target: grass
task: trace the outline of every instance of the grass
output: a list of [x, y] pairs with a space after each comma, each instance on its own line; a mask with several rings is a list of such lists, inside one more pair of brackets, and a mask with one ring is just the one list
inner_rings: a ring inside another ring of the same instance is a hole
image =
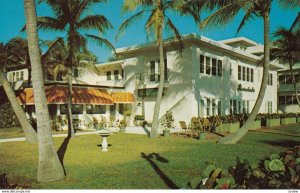
[[[297, 135], [292, 136], [283, 134], [255, 132], [249, 132], [243, 140], [237, 145], [221, 145], [217, 144], [212, 141], [199, 141], [195, 139], [179, 137], [175, 135], [168, 138], [149, 139], [147, 136], [121, 133], [116, 133], [108, 138], [109, 148], [109, 152], [102, 152], [100, 147], [101, 141], [101, 137], [97, 135], [90, 135], [78, 136], [70, 140], [68, 144], [64, 143], [64, 148], [59, 149], [65, 138], [54, 138], [56, 149], [62, 150], [67, 149], [64, 155], [63, 164], [67, 175], [65, 179], [61, 181], [48, 183], [38, 183], [36, 179], [38, 156], [38, 150], [37, 145], [32, 145], [25, 142], [20, 142], [0, 143], [0, 173], [7, 173], [9, 182], [17, 183], [23, 185], [29, 185], [34, 189], [163, 189], [183, 187], [193, 178], [199, 176], [208, 163], [215, 163], [224, 168], [235, 164], [237, 157], [248, 160], [251, 162], [257, 161], [273, 152], [280, 152], [289, 147], [296, 145], [300, 145], [300, 139]], [[299, 125], [282, 126], [282, 132], [286, 128], [288, 128], [287, 132], [295, 132], [299, 127]]]

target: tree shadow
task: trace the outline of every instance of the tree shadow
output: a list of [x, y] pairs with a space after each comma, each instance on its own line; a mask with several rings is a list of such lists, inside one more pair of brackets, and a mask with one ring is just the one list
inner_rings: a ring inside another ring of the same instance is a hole
[[[99, 144], [96, 146], [101, 147], [102, 147], [102, 144]], [[112, 145], [113, 144], [108, 144], [108, 147], [111, 147]]]
[[66, 172], [63, 161], [65, 154], [66, 151], [70, 140], [70, 137], [66, 137], [68, 138], [65, 138], [63, 142], [57, 152], [59, 159], [63, 167], [65, 175], [66, 175]]
[[286, 148], [291, 148], [295, 146], [300, 146], [300, 141], [291, 140], [287, 140], [271, 141], [265, 140], [261, 142], [274, 146], [278, 146]]
[[165, 163], [169, 163], [169, 161], [165, 158], [161, 156], [157, 153], [153, 153], [149, 154], [148, 155], [142, 152], [141, 155], [142, 158], [149, 162], [149, 163], [152, 167], [154, 170], [168, 187], [172, 189], [179, 189], [179, 187], [166, 175], [152, 159], [155, 159], [160, 162]]

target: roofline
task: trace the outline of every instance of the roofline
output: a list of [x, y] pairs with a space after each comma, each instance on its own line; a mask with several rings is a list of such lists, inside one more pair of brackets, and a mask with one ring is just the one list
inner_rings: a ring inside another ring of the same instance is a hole
[[[216, 41], [212, 39], [194, 33], [192, 34], [183, 35], [183, 41], [192, 40], [194, 40], [202, 42], [211, 46], [217, 47], [232, 53], [240, 55], [240, 56], [251, 60], [260, 61], [262, 57], [259, 57], [253, 54], [249, 53], [248, 53], [237, 48], [232, 47], [223, 43], [219, 41]], [[154, 41], [148, 43], [137, 45], [126, 47], [124, 47], [116, 49], [116, 53], [118, 54], [135, 52], [136, 51], [147, 48], [156, 46]], [[277, 64], [273, 62], [269, 62], [274, 67], [279, 69], [282, 68], [280, 64]], [[172, 43], [172, 39], [167, 39], [165, 40], [164, 41], [164, 45]]]
[[118, 60], [114, 61], [108, 62], [96, 64], [94, 65], [98, 68], [99, 67], [104, 67], [115, 64], [121, 64], [125, 61], [123, 60]]
[[243, 36], [240, 37], [232, 38], [231, 38], [223, 40], [217, 41], [223, 43], [224, 43], [224, 44], [237, 42], [242, 41], [244, 41], [250, 44], [252, 44], [252, 46], [256, 46], [260, 44], [250, 39]]
[[[83, 87], [98, 88], [105, 88], [120, 89], [125, 89], [125, 87], [111, 86], [98, 85], [82, 84], [72, 84], [73, 87]], [[62, 82], [57, 82], [47, 81], [46, 83], [45, 81], [45, 86], [68, 86], [68, 83]], [[31, 88], [30, 86], [29, 88]]]

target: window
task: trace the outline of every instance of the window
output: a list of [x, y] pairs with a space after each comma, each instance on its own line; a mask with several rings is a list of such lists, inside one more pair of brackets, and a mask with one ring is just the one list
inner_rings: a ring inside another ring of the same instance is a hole
[[20, 79], [19, 72], [16, 72], [16, 81], [19, 81]]
[[238, 66], [238, 80], [241, 80], [241, 74], [242, 74], [241, 70], [241, 66], [239, 64]]
[[237, 100], [230, 100], [230, 108], [231, 106], [230, 110], [230, 114], [236, 114], [237, 112]]
[[24, 71], [21, 71], [20, 74], [20, 80], [24, 80]]
[[274, 75], [270, 74], [268, 76], [268, 85], [273, 85], [273, 76]]
[[150, 81], [155, 81], [155, 61], [150, 61]]
[[212, 58], [212, 75], [216, 76], [217, 74], [217, 60], [214, 58]]
[[60, 107], [60, 114], [67, 114], [67, 104], [61, 104]]
[[74, 71], [74, 77], [77, 78], [79, 77], [79, 69], [75, 68]]
[[52, 115], [50, 116], [55, 115], [57, 114], [57, 104], [50, 104], [48, 105], [49, 115]]
[[222, 61], [220, 60], [218, 60], [218, 76], [222, 76]]
[[250, 70], [251, 69], [247, 68], [247, 81], [250, 81]]
[[118, 78], [119, 74], [118, 70], [114, 70], [114, 79], [117, 80], [119, 79], [119, 76]]
[[293, 104], [293, 97], [291, 96], [286, 96], [286, 100], [285, 104], [290, 104], [288, 105]]
[[207, 99], [206, 110], [206, 115], [209, 116], [210, 116], [210, 109], [211, 103], [210, 99]]
[[105, 114], [106, 112], [106, 106], [104, 105], [87, 105], [86, 110], [88, 115], [89, 114]]
[[245, 81], [246, 79], [246, 68], [244, 67], [242, 67], [242, 80]]
[[72, 113], [75, 114], [82, 114], [83, 112], [83, 105], [77, 105], [73, 104], [72, 107]]
[[120, 102], [119, 107], [119, 112], [120, 114], [124, 114], [124, 104], [121, 104]]
[[292, 84], [292, 76], [290, 75], [286, 75], [286, 84]]
[[242, 113], [242, 101], [239, 100], [238, 103], [238, 108], [237, 113]]
[[124, 78], [124, 70], [122, 68], [122, 74], [121, 75], [123, 80]]
[[242, 112], [245, 113], [249, 114], [249, 101], [247, 100], [243, 100], [242, 104], [243, 104]]
[[212, 99], [212, 114], [213, 116], [216, 115], [216, 106], [215, 99]]
[[279, 96], [279, 104], [281, 105], [285, 105], [285, 96]]
[[285, 84], [285, 75], [280, 75], [279, 78], [279, 84]]
[[13, 82], [12, 80], [13, 83], [16, 79], [16, 74], [17, 73], [13, 72], [13, 77], [12, 75], [13, 79], [12, 78]]
[[210, 61], [210, 57], [206, 57], [206, 74], [210, 75], [211, 73], [211, 68]]
[[200, 55], [200, 73], [204, 73], [204, 55]]
[[220, 100], [218, 102], [218, 115], [221, 115], [222, 114], [221, 109], [222, 111], [222, 105], [221, 107], [222, 104]]
[[272, 101], [268, 101], [267, 104], [267, 113], [271, 114], [272, 112]]
[[251, 74], [250, 79], [251, 77], [251, 82], [254, 82], [254, 71], [255, 70], [251, 69]]
[[165, 81], [168, 80], [168, 72], [167, 63], [167, 59], [164, 59], [164, 79]]
[[107, 71], [107, 80], [111, 80], [111, 71]]

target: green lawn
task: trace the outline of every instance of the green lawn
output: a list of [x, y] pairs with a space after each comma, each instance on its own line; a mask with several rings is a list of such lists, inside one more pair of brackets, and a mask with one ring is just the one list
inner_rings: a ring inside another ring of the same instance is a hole
[[[120, 133], [116, 133], [108, 138], [109, 148], [109, 152], [102, 152], [100, 147], [101, 137], [97, 135], [92, 135], [78, 136], [68, 142], [65, 154], [60, 148], [59, 154], [64, 156], [64, 166], [67, 174], [66, 179], [59, 182], [43, 183], [38, 183], [36, 179], [38, 155], [37, 154], [37, 145], [31, 145], [24, 142], [20, 142], [0, 143], [0, 173], [7, 173], [9, 182], [17, 183], [23, 185], [29, 185], [33, 188], [50, 189], [160, 189], [182, 187], [186, 186], [187, 182], [202, 172], [205, 167], [207, 162], [216, 163], [224, 168], [235, 164], [236, 158], [247, 159], [251, 162], [257, 161], [272, 152], [280, 152], [285, 149], [296, 145], [300, 145], [300, 139], [296, 131], [300, 125], [291, 125], [280, 128], [282, 132], [288, 128], [287, 135], [283, 132], [280, 134], [261, 132], [249, 132], [245, 138], [237, 145], [221, 145], [217, 144], [212, 141], [202, 142], [195, 139], [173, 136], [169, 138], [150, 139], [142, 135], [137, 135]], [[56, 148], [59, 149], [65, 138], [54, 138]], [[152, 159], [148, 157], [146, 158], [141, 157], [142, 154], [149, 156], [149, 154], [156, 155]]]

